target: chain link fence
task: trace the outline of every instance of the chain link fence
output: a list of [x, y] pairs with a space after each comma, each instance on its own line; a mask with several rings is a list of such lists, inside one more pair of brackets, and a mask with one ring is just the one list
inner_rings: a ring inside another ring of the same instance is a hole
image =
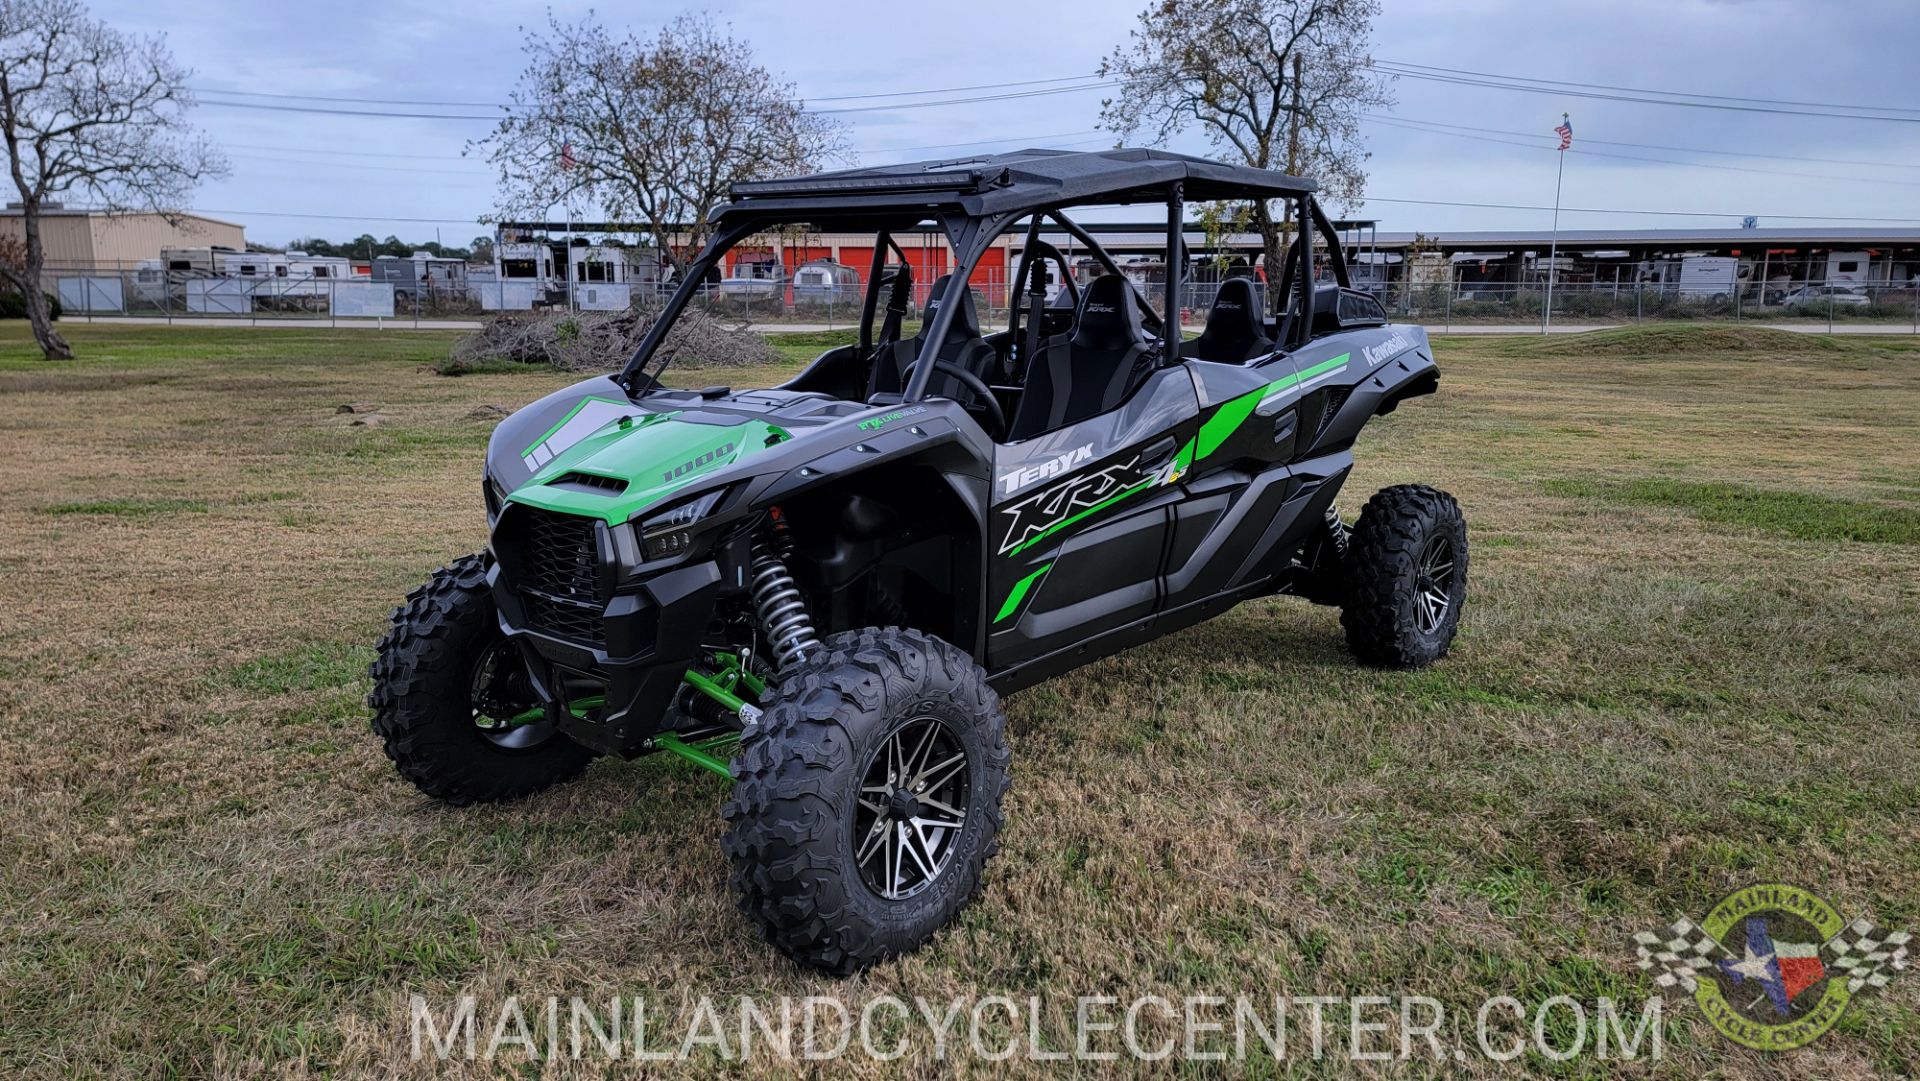
[[[1847, 325], [1901, 327], [1920, 334], [1920, 287], [1910, 284], [1865, 284], [1851, 279], [1802, 283], [1758, 295], [1755, 290], [1688, 291], [1680, 288], [1586, 283], [1558, 283], [1551, 295], [1551, 322], [1563, 325], [1612, 325], [1658, 321], [1730, 321], [1835, 327]], [[1370, 287], [1396, 321], [1421, 323], [1442, 329], [1546, 324], [1548, 295], [1542, 287], [1509, 285], [1394, 285]]]
[[[157, 270], [62, 270], [49, 273], [50, 289], [67, 319], [121, 318], [246, 322], [262, 325], [335, 325], [367, 322], [466, 326], [500, 313], [564, 310], [607, 311], [657, 307], [674, 286], [660, 283], [575, 283], [555, 288], [532, 282], [473, 280], [461, 282], [376, 282], [361, 278], [293, 277], [175, 277]], [[1709, 292], [1667, 287], [1563, 282], [1553, 287], [1551, 321], [1567, 327], [1659, 321], [1745, 321], [1819, 327], [1867, 326], [1920, 332], [1920, 286], [1835, 280], [1763, 292], [1751, 288]], [[856, 274], [836, 280], [774, 279], [721, 281], [699, 290], [694, 304], [718, 318], [743, 324], [837, 329], [857, 325], [866, 289]], [[1547, 293], [1537, 285], [1360, 283], [1360, 287], [1378, 297], [1395, 321], [1422, 324], [1439, 331], [1545, 324]], [[970, 284], [975, 310], [986, 330], [1006, 327], [1009, 302], [1024, 305], [1027, 298], [1011, 295], [1004, 270], [978, 271]], [[1197, 280], [1187, 285], [1183, 321], [1198, 326], [1218, 289], [1217, 281]], [[1157, 311], [1165, 289], [1156, 272], [1133, 279]], [[932, 280], [915, 280], [907, 320], [916, 321], [927, 302]]]

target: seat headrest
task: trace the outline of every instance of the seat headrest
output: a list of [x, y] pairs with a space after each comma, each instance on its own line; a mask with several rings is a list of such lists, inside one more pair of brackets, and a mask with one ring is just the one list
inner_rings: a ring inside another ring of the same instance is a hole
[[[947, 341], [972, 339], [982, 337], [970, 287], [959, 291], [960, 305], [947, 334]], [[922, 316], [921, 326], [914, 340], [923, 340], [939, 311], [953, 275], [949, 274], [937, 278], [930, 288]]]
[[1200, 340], [1194, 343], [1194, 355], [1227, 363], [1240, 363], [1258, 351], [1267, 352], [1267, 326], [1260, 312], [1260, 292], [1251, 278], [1227, 278], [1219, 287], [1219, 294], [1213, 298], [1213, 309], [1206, 314], [1206, 328], [1200, 329]]
[[1145, 343], [1145, 338], [1138, 310], [1130, 283], [1123, 276], [1108, 274], [1093, 279], [1083, 291], [1070, 344], [1078, 349], [1122, 348]]
[[1258, 296], [1253, 280], [1236, 276], [1222, 282], [1206, 320], [1202, 336], [1210, 341], [1241, 346], [1266, 335]]

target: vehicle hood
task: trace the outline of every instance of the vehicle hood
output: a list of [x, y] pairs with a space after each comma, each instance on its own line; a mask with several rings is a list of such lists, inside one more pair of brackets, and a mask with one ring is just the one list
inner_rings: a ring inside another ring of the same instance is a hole
[[[610, 411], [603, 422], [573, 439], [538, 466], [529, 480], [511, 492], [507, 501], [559, 512], [597, 517], [616, 525], [693, 487], [744, 458], [789, 438], [788, 431], [762, 421], [741, 417], [737, 423], [713, 423], [708, 416], [697, 422], [678, 419], [680, 412], [654, 412], [628, 407]], [[580, 423], [578, 410], [558, 425], [591, 423], [594, 417]]]

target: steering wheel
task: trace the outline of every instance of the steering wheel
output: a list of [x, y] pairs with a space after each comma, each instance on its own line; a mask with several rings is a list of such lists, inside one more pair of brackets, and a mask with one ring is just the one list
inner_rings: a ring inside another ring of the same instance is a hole
[[[994, 423], [994, 434], [1007, 431], [1007, 420], [1001, 407], [989, 388], [978, 376], [954, 363], [936, 358], [933, 362], [933, 371], [949, 376], [963, 385], [989, 414]], [[902, 370], [902, 386], [909, 384], [919, 363], [917, 359]]]

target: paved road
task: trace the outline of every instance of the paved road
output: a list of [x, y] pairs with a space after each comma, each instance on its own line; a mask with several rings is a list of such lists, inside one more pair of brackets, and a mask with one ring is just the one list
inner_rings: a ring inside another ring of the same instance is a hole
[[[483, 323], [477, 320], [347, 319], [272, 318], [262, 319], [200, 317], [161, 318], [153, 317], [96, 317], [72, 316], [67, 322], [90, 322], [103, 324], [256, 329], [293, 328], [395, 330], [477, 330]], [[1912, 324], [1876, 324], [1836, 323], [1830, 330], [1825, 323], [1746, 323], [1738, 324], [1807, 334], [1874, 335], [1914, 335], [1917, 329]], [[1540, 334], [1539, 326], [1527, 324], [1461, 325], [1426, 324], [1430, 335], [1471, 336]], [[768, 334], [819, 332], [853, 329], [848, 324], [803, 323], [754, 323], [751, 329]], [[1552, 334], [1572, 334], [1616, 328], [1633, 324], [1554, 324]]]

